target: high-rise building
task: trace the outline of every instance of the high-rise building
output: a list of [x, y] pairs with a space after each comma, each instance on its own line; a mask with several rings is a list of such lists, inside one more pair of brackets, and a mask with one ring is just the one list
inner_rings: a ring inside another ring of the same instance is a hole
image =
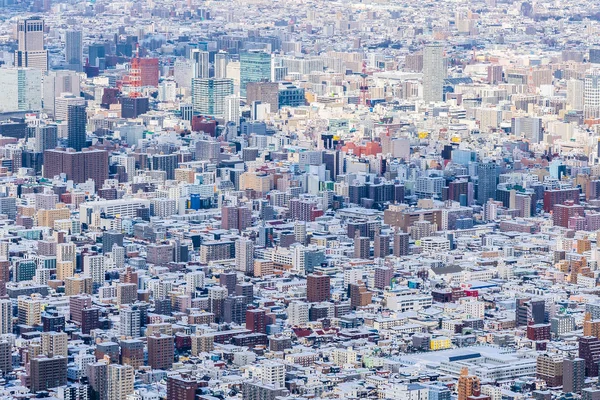
[[254, 267], [254, 243], [250, 240], [246, 238], [241, 238], [236, 240], [235, 245], [236, 270], [243, 272], [245, 274], [252, 274]]
[[134, 392], [134, 379], [135, 375], [134, 368], [128, 365], [110, 364], [107, 368], [107, 393], [106, 400], [126, 400], [127, 396]]
[[370, 259], [370, 242], [369, 237], [362, 237], [357, 234], [354, 240], [354, 257], [361, 259]]
[[71, 150], [55, 149], [44, 151], [44, 162], [43, 177], [51, 179], [64, 173], [67, 179], [71, 180], [75, 183], [81, 183], [86, 182], [89, 178], [93, 180], [97, 189], [101, 188], [108, 176], [109, 169], [108, 164], [108, 151], [95, 149], [78, 152]]
[[45, 356], [41, 356], [30, 359], [30, 389], [32, 393], [36, 393], [40, 391], [44, 391], [50, 388], [55, 388], [61, 386], [66, 385], [67, 381], [67, 358], [62, 356], [47, 357]]
[[68, 146], [78, 152], [82, 150], [82, 148], [86, 147], [86, 125], [87, 117], [85, 105], [68, 105]]
[[460, 375], [458, 381], [458, 386], [457, 390], [458, 394], [457, 400], [467, 400], [471, 396], [480, 394], [480, 381], [478, 377], [473, 375], [469, 375], [467, 367], [466, 367], [461, 370]]
[[116, 245], [120, 247], [123, 247], [124, 234], [120, 232], [116, 231], [105, 231], [102, 235], [102, 253], [105, 254], [112, 252], [113, 246]]
[[18, 67], [27, 67], [37, 69], [45, 73], [48, 69], [48, 51], [44, 49], [44, 20], [38, 17], [32, 17], [32, 18], [20, 20], [17, 25], [18, 48], [15, 54], [15, 61], [14, 65]]
[[210, 63], [209, 58], [210, 54], [208, 51], [204, 51], [195, 49], [191, 51], [190, 57], [193, 63], [193, 78], [206, 79], [210, 78]]
[[537, 357], [536, 372], [536, 378], [544, 380], [549, 387], [553, 387], [562, 386], [563, 382], [563, 356], [556, 354], [551, 354], [547, 353], [545, 354], [541, 354]]
[[596, 71], [589, 74], [585, 76], [584, 83], [584, 118], [600, 118], [600, 72]]
[[182, 374], [180, 375], [172, 375], [168, 376], [167, 381], [167, 398], [171, 400], [196, 400], [196, 392], [199, 388], [199, 384], [197, 380], [192, 376]]
[[21, 325], [26, 325], [33, 326], [41, 324], [41, 301], [37, 298], [33, 298], [25, 296], [19, 296], [18, 301], [18, 323]]
[[220, 53], [215, 54], [214, 59], [214, 78], [227, 78], [227, 71], [228, 57], [227, 53], [220, 52]]
[[240, 91], [242, 97], [246, 97], [246, 90], [248, 82], [258, 82], [269, 81], [271, 77], [271, 54], [261, 51], [250, 51], [248, 52], [244, 52], [240, 54]]
[[265, 310], [261, 309], [251, 309], [245, 311], [245, 317], [246, 329], [250, 330], [257, 333], [266, 333], [267, 318]]
[[312, 303], [313, 302], [322, 302], [330, 300], [330, 277], [327, 275], [323, 275], [311, 274], [307, 276], [307, 301]]
[[444, 50], [441, 44], [432, 43], [425, 46], [423, 52], [423, 99], [426, 103], [443, 101], [443, 84], [446, 76], [446, 72], [444, 69]]
[[31, 68], [2, 68], [0, 71], [0, 87], [2, 87], [2, 96], [0, 96], [0, 112], [35, 111], [40, 111], [42, 107], [40, 92], [42, 83], [42, 71]]
[[226, 122], [230, 122], [234, 123], [236, 127], [240, 125], [240, 97], [236, 95], [225, 96], [225, 107], [223, 116]]
[[121, 348], [121, 364], [132, 366], [136, 371], [139, 367], [144, 365], [144, 344], [141, 340], [133, 339], [128, 340], [121, 340], [119, 344]]
[[57, 144], [58, 136], [58, 130], [57, 125], [53, 124], [41, 124], [28, 128], [32, 131], [29, 137], [34, 137], [34, 151], [38, 153], [42, 153], [47, 150], [56, 148]]
[[49, 357], [58, 356], [68, 357], [68, 335], [64, 332], [52, 332], [45, 332], [41, 334], [41, 350], [43, 354]]
[[12, 303], [10, 299], [0, 299], [0, 334], [4, 335], [5, 334], [9, 334], [13, 332], [12, 309]]
[[[108, 400], [108, 364], [104, 361], [99, 362], [93, 362], [86, 365], [85, 369], [89, 384], [91, 388], [91, 397], [96, 400]], [[117, 400], [121, 400], [120, 396]], [[133, 374], [133, 367], [132, 370], [132, 376]]]
[[288, 314], [288, 323], [292, 326], [305, 326], [309, 321], [309, 304], [304, 302], [296, 301], [292, 301], [289, 305], [287, 310]]
[[477, 172], [478, 176], [477, 197], [478, 204], [484, 205], [490, 198], [495, 199], [497, 190], [499, 169], [497, 164], [493, 161], [489, 161], [478, 164]]
[[583, 388], [585, 381], [585, 360], [581, 358], [566, 358], [563, 362], [563, 392], [568, 393], [580, 393]]
[[174, 342], [172, 336], [161, 334], [156, 334], [147, 338], [148, 348], [148, 365], [154, 369], [168, 370], [173, 366], [174, 350]]
[[192, 102], [194, 112], [202, 115], [211, 116], [223, 116], [225, 113], [226, 101], [226, 97], [233, 95], [233, 80], [225, 78], [196, 78], [192, 80]]
[[131, 306], [120, 309], [120, 331], [121, 336], [136, 338], [140, 336], [141, 318], [142, 318], [141, 311], [138, 307], [134, 306]]
[[82, 31], [78, 30], [67, 30], [65, 33], [65, 60], [67, 65], [67, 69], [70, 69], [78, 72], [82, 71], [83, 65], [83, 42]]
[[594, 337], [588, 336], [584, 336], [579, 338], [578, 345], [578, 357], [584, 360], [585, 364], [585, 377], [594, 377], [598, 376], [598, 364], [600, 360], [600, 339]]

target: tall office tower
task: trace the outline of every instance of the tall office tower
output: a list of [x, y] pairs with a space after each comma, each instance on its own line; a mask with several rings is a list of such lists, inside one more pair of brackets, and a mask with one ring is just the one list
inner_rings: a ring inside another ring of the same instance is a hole
[[169, 370], [173, 366], [174, 350], [174, 342], [172, 336], [158, 333], [158, 334], [147, 337], [148, 349], [148, 365], [155, 369]]
[[225, 104], [224, 115], [224, 119], [226, 122], [230, 122], [234, 123], [236, 127], [240, 125], [240, 97], [235, 95], [229, 95], [231, 96], [226, 96], [224, 100]]
[[460, 373], [458, 381], [458, 396], [457, 400], [467, 400], [471, 396], [480, 394], [480, 380], [477, 376], [469, 375], [467, 367], [463, 367]]
[[478, 164], [478, 176], [477, 199], [478, 204], [482, 205], [486, 203], [490, 198], [495, 199], [497, 190], [499, 170], [498, 165], [493, 161], [489, 161]]
[[82, 31], [78, 30], [67, 30], [65, 33], [65, 60], [67, 65], [67, 69], [73, 70], [81, 73], [83, 66], [83, 42]]
[[585, 381], [585, 360], [578, 358], [574, 358], [573, 357], [564, 359], [563, 364], [563, 392], [568, 393], [580, 393], [583, 388]]
[[198, 390], [199, 384], [196, 378], [185, 374], [179, 375], [172, 375], [168, 376], [167, 381], [167, 398], [171, 400], [196, 400], [196, 391]]
[[312, 303], [313, 302], [324, 302], [330, 300], [330, 277], [326, 275], [311, 274], [307, 276], [307, 301]]
[[424, 47], [423, 56], [423, 98], [426, 103], [435, 102], [439, 102], [443, 100], [443, 83], [446, 76], [446, 72], [444, 69], [444, 54], [442, 45], [433, 43], [434, 44], [428, 44]]
[[190, 57], [193, 63], [194, 72], [193, 73], [193, 78], [206, 79], [210, 78], [210, 64], [209, 59], [210, 53], [206, 51], [198, 50], [195, 49], [191, 51]]
[[33, 111], [38, 111], [42, 109], [42, 105], [40, 93], [42, 81], [42, 71], [31, 68], [2, 68], [0, 71], [0, 87], [2, 87], [2, 96], [0, 96], [0, 112]]
[[214, 77], [217, 78], [226, 78], [227, 73], [226, 73], [228, 61], [227, 54], [228, 53], [224, 53], [220, 52], [220, 53], [215, 54], [214, 61]]
[[80, 152], [86, 146], [86, 109], [85, 105], [68, 105], [68, 146]]
[[128, 365], [110, 364], [107, 368], [107, 391], [106, 400], [125, 400], [129, 394], [134, 393], [134, 378], [135, 372], [133, 367]]
[[5, 335], [3, 334], [8, 334], [12, 333], [13, 329], [12, 312], [12, 303], [10, 299], [0, 299], [0, 334]]
[[22, 325], [28, 325], [32, 326], [41, 324], [41, 303], [39, 299], [25, 296], [18, 296], [18, 323]]
[[192, 102], [194, 112], [208, 116], [223, 116], [225, 112], [225, 98], [233, 94], [233, 80], [225, 78], [201, 78], [192, 80]]
[[585, 102], [584, 98], [585, 88], [585, 81], [578, 79], [573, 79], [573, 78], [567, 81], [567, 104], [571, 109], [578, 110], [583, 110]]
[[41, 350], [43, 354], [49, 357], [60, 356], [67, 357], [68, 353], [68, 335], [64, 332], [45, 332], [41, 334]]
[[105, 231], [102, 236], [102, 253], [105, 254], [110, 253], [112, 250], [114, 245], [121, 247], [123, 247], [124, 234], [120, 232], [116, 231]]
[[27, 67], [37, 69], [45, 73], [48, 69], [48, 51], [44, 49], [44, 20], [38, 17], [34, 17], [28, 19], [20, 20], [17, 25], [18, 48], [15, 54], [15, 66], [20, 67]]
[[41, 124], [29, 128], [31, 133], [33, 133], [28, 136], [34, 137], [34, 151], [38, 153], [42, 153], [46, 150], [52, 149], [56, 148], [57, 144], [58, 136], [58, 130], [57, 125], [53, 124]]
[[586, 75], [584, 82], [584, 118], [596, 118], [600, 117], [600, 71], [595, 71], [590, 74]]
[[253, 104], [257, 101], [257, 104], [269, 104], [271, 112], [274, 112], [279, 109], [279, 83], [273, 82], [249, 82], [246, 86], [246, 104]]
[[40, 391], [44, 391], [48, 389], [66, 385], [67, 381], [67, 357], [59, 356], [49, 357], [41, 356], [30, 359], [30, 389], [32, 393], [36, 393]]
[[246, 274], [252, 274], [254, 267], [254, 243], [250, 240], [246, 238], [240, 238], [235, 241], [236, 270], [237, 270]]
[[248, 82], [256, 82], [269, 81], [271, 77], [271, 54], [261, 51], [248, 51], [240, 54], [240, 91], [242, 97], [246, 97], [246, 90]]
[[394, 234], [393, 245], [393, 252], [394, 256], [398, 257], [405, 256], [409, 254], [409, 244], [410, 234], [398, 231]]
[[132, 306], [123, 308], [120, 312], [120, 335], [127, 337], [136, 338], [140, 336], [141, 318], [141, 312], [138, 307]]

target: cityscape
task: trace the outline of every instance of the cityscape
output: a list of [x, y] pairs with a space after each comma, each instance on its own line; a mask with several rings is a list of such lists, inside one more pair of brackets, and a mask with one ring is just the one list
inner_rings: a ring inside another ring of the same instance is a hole
[[0, 399], [103, 400], [600, 400], [600, 1], [479, 0], [121, 0], [0, 0]]

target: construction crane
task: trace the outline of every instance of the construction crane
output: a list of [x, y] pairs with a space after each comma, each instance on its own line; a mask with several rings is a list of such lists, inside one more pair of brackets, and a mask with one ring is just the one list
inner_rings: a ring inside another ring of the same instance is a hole
[[367, 71], [367, 66], [366, 61], [364, 61], [362, 67], [361, 79], [360, 94], [360, 98], [361, 104], [367, 106], [369, 97], [367, 79], [368, 76]]

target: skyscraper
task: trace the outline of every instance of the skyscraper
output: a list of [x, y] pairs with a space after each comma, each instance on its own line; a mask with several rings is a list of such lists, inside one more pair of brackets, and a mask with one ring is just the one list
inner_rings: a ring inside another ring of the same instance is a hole
[[32, 17], [32, 18], [20, 20], [17, 25], [18, 48], [15, 54], [15, 66], [20, 67], [28, 67], [40, 70], [45, 73], [48, 69], [48, 52], [44, 48], [44, 20], [39, 17]]
[[68, 105], [68, 146], [80, 152], [85, 147], [86, 141], [86, 109], [85, 105]]
[[242, 98], [246, 96], [246, 87], [249, 82], [254, 82], [269, 81], [271, 77], [271, 54], [261, 51], [248, 51], [240, 54], [240, 90]]
[[210, 78], [209, 68], [210, 68], [209, 58], [210, 52], [195, 49], [191, 51], [190, 57], [193, 62], [194, 73], [193, 74], [193, 78], [206, 79]]
[[82, 70], [83, 64], [83, 48], [82, 31], [78, 30], [68, 30], [65, 34], [65, 60], [67, 64], [67, 68], [78, 72]]
[[0, 87], [2, 87], [2, 96], [0, 96], [0, 112], [31, 111], [39, 111], [42, 107], [40, 92], [42, 79], [42, 71], [31, 68], [3, 68], [0, 73]]
[[423, 53], [423, 98], [425, 103], [434, 102], [438, 102], [443, 100], [443, 81], [446, 75], [446, 71], [444, 69], [444, 61], [443, 46], [440, 44], [433, 43], [425, 45]]
[[496, 163], [491, 161], [478, 164], [478, 178], [477, 196], [478, 204], [484, 205], [490, 198], [495, 199], [496, 195], [498, 180], [498, 167]]
[[224, 78], [200, 78], [192, 80], [192, 102], [194, 112], [204, 115], [211, 116], [221, 116], [225, 114], [226, 97], [233, 94], [233, 80]]

